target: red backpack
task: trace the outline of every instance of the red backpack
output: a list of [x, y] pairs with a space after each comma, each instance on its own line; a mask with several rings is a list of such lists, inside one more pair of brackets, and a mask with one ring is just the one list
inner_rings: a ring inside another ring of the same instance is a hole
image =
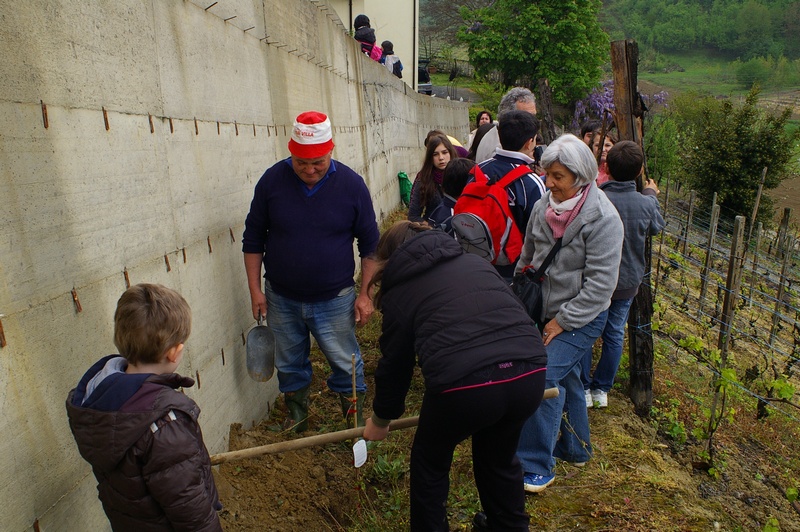
[[520, 256], [523, 243], [523, 235], [514, 220], [509, 207], [506, 188], [519, 178], [531, 172], [528, 166], [520, 164], [496, 182], [489, 184], [487, 177], [479, 166], [474, 166], [471, 172], [475, 177], [474, 181], [467, 184], [455, 205], [451, 225], [457, 240], [465, 251], [479, 255], [497, 266], [514, 264]]
[[362, 52], [368, 56], [375, 61], [380, 61], [383, 54], [382, 48], [376, 44], [372, 44], [364, 41], [359, 41], [361, 45]]

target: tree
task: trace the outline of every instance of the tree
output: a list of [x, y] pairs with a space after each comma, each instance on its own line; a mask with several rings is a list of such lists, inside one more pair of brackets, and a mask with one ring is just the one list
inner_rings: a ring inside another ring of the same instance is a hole
[[478, 73], [484, 75], [497, 71], [502, 74], [502, 83], [507, 87], [519, 83], [533, 88], [539, 78], [548, 78], [555, 101], [566, 103], [582, 98], [597, 84], [602, 74], [601, 66], [609, 60], [609, 39], [599, 26], [598, 15], [602, 4], [600, 0], [542, 0], [535, 2], [528, 0], [497, 0], [489, 7], [474, 9], [461, 7], [461, 15], [469, 28], [459, 31], [459, 37], [468, 47], [470, 61]]
[[[786, 126], [791, 114], [790, 108], [778, 115], [758, 107], [759, 88], [753, 87], [743, 103], [736, 103], [730, 100], [719, 101], [711, 97], [700, 98], [696, 95], [683, 95], [672, 107], [681, 137], [688, 184], [709, 201], [716, 191], [720, 205], [735, 213], [749, 215], [752, 211], [762, 169], [768, 167], [764, 188], [765, 191], [776, 188], [783, 180], [796, 175], [800, 169], [793, 156], [798, 150], [800, 130], [789, 131]], [[772, 203], [769, 197], [762, 197], [758, 219], [768, 222], [773, 218]]]
[[459, 44], [457, 32], [464, 22], [459, 13], [459, 6], [465, 6], [471, 9], [478, 9], [490, 5], [493, 0], [461, 0], [456, 6], [452, 0], [420, 0], [420, 23], [419, 36], [423, 55], [431, 56], [443, 46], [455, 46]]

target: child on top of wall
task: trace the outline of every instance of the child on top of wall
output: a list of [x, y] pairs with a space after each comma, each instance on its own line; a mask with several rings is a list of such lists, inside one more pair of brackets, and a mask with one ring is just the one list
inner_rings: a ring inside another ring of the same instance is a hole
[[382, 50], [380, 46], [376, 45], [376, 39], [375, 32], [370, 25], [370, 20], [365, 14], [359, 14], [354, 21], [354, 37], [361, 45], [361, 51], [375, 61], [380, 61], [382, 54]]
[[611, 298], [607, 321], [601, 336], [603, 341], [601, 357], [590, 381], [589, 374], [592, 363], [592, 347], [588, 348], [583, 359], [582, 376], [587, 407], [603, 408], [607, 406], [607, 395], [612, 386], [620, 362], [628, 314], [633, 299], [636, 295], [645, 273], [645, 250], [646, 238], [657, 234], [663, 229], [665, 222], [660, 212], [657, 197], [659, 191], [653, 179], [648, 179], [641, 193], [636, 191], [636, 178], [643, 172], [643, 152], [635, 142], [622, 141], [615, 144], [608, 152], [606, 160], [611, 179], [599, 186], [618, 210], [624, 229], [624, 238], [617, 286]]
[[212, 475], [210, 460], [198, 423], [199, 406], [178, 389], [194, 385], [193, 379], [176, 374], [191, 327], [191, 311], [185, 299], [175, 291], [160, 285], [138, 284], [125, 291], [118, 301], [114, 318], [114, 342], [121, 354], [104, 356], [89, 369], [68, 396], [66, 405], [70, 426], [82, 457], [89, 462], [98, 481], [98, 496], [114, 530], [185, 531], [222, 531], [217, 511], [222, 509]]
[[394, 53], [392, 41], [382, 41], [381, 46], [383, 50], [383, 54], [379, 62], [383, 65], [398, 78], [402, 79], [402, 74], [403, 66], [398, 56]]

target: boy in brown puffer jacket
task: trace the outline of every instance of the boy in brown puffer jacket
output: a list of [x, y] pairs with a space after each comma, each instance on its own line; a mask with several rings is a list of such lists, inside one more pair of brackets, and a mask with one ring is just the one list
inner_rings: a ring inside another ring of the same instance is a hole
[[217, 513], [221, 507], [211, 471], [210, 459], [198, 424], [199, 406], [177, 388], [193, 386], [194, 380], [174, 373], [182, 359], [184, 344], [190, 333], [191, 311], [181, 294], [161, 285], [139, 284], [128, 289], [119, 299], [115, 315], [114, 342], [122, 355], [108, 355], [94, 364], [68, 396], [66, 405], [70, 426], [82, 457], [89, 462], [98, 481], [98, 496], [114, 531], [163, 531], [184, 530], [213, 532], [222, 530]]

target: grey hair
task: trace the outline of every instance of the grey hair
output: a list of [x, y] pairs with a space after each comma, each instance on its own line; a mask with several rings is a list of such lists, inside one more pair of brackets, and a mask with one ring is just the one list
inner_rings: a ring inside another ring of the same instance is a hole
[[536, 102], [534, 94], [528, 89], [523, 87], [512, 87], [502, 98], [498, 107], [498, 121], [501, 114], [508, 111], [516, 109], [517, 102], [530, 102], [535, 105]]
[[564, 134], [558, 138], [547, 147], [541, 157], [541, 165], [546, 171], [553, 163], [560, 163], [575, 175], [575, 185], [582, 187], [596, 180], [598, 172], [597, 162], [591, 150], [582, 140], [571, 134]]

